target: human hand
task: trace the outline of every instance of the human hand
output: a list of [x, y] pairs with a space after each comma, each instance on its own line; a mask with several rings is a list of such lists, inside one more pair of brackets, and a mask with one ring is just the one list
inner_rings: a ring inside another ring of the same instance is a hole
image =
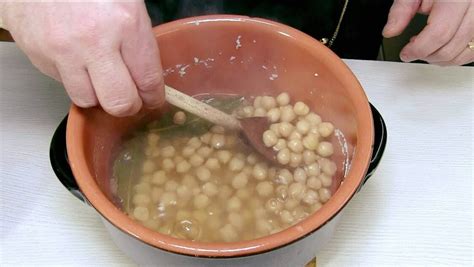
[[417, 60], [422, 60], [433, 64], [445, 66], [448, 65], [462, 65], [470, 63], [474, 61], [474, 49], [470, 48], [468, 44], [474, 40], [474, 0], [447, 1], [427, 0], [395, 0], [390, 10], [387, 23], [383, 31], [383, 36], [387, 38], [396, 36], [403, 32], [416, 13], [429, 14], [427, 25], [417, 36], [412, 37], [410, 41], [402, 50], [399, 57], [406, 62]]
[[129, 2], [108, 2], [71, 3], [63, 2], [34, 3], [4, 2], [0, 9], [5, 27], [9, 30], [18, 46], [24, 51], [34, 65], [43, 73], [63, 83], [72, 101], [78, 106], [86, 108], [100, 104], [106, 112], [116, 116], [132, 115], [140, 110], [142, 106], [151, 108], [159, 106], [164, 100], [163, 77], [158, 48], [143, 1]]

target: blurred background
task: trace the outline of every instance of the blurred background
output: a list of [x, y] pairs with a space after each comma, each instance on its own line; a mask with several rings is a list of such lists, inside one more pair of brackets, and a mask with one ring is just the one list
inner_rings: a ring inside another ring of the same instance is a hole
[[[427, 16], [423, 15], [417, 14], [410, 24], [407, 28], [400, 36], [388, 39], [384, 39], [380, 47], [378, 56], [376, 60], [388, 61], [401, 62], [399, 54], [404, 45], [409, 42], [410, 37], [420, 32], [426, 24]], [[13, 41], [9, 33], [5, 29], [0, 29], [0, 41], [5, 41], [9, 42]], [[419, 63], [424, 63], [420, 61]]]

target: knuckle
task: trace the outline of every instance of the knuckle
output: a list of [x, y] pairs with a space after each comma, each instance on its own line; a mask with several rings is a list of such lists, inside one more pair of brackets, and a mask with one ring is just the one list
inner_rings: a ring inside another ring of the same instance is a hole
[[438, 55], [436, 59], [440, 61], [450, 61], [454, 59], [456, 55], [455, 56], [455, 51], [454, 51], [451, 49], [441, 49], [438, 53]]
[[131, 10], [127, 9], [121, 9], [117, 11], [115, 15], [118, 22], [122, 27], [127, 28], [133, 27], [137, 25], [138, 23], [138, 19], [136, 15], [131, 12]]
[[161, 76], [157, 73], [150, 73], [144, 75], [137, 80], [137, 86], [139, 90], [145, 92], [156, 91], [161, 84], [162, 80]]
[[108, 102], [102, 105], [105, 110], [109, 113], [115, 116], [121, 117], [135, 114], [138, 110], [137, 106], [133, 101], [129, 100], [123, 101], [114, 101]]
[[49, 50], [50, 48], [54, 53], [61, 54], [61, 55], [69, 53], [71, 48], [70, 41], [67, 34], [63, 31], [58, 29], [53, 29], [55, 30], [51, 30], [49, 34], [49, 38], [46, 38], [46, 44]]

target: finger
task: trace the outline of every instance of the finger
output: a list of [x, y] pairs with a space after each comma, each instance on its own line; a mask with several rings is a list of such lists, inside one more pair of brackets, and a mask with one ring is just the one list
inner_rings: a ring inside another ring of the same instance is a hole
[[383, 36], [387, 38], [393, 37], [401, 34], [415, 15], [420, 5], [420, 0], [395, 0], [390, 10], [388, 17], [387, 23], [384, 28], [382, 32]]
[[145, 23], [149, 25], [139, 26], [139, 32], [127, 40], [122, 43], [121, 51], [123, 59], [138, 89], [138, 93], [146, 107], [151, 108], [160, 106], [164, 101], [164, 90], [163, 73], [157, 43], [147, 16]]
[[418, 10], [418, 13], [423, 14], [430, 14], [431, 11], [434, 3], [434, 0], [423, 0]]
[[401, 59], [406, 62], [424, 58], [431, 54], [447, 43], [453, 37], [460, 25], [469, 4], [468, 2], [437, 2], [433, 7], [428, 19], [427, 25], [418, 35], [413, 42], [409, 42], [402, 50], [400, 54]]
[[104, 110], [114, 116], [126, 116], [135, 114], [140, 110], [142, 103], [137, 91], [135, 84], [132, 79], [129, 72], [122, 59], [120, 53], [116, 52], [117, 53], [112, 52], [112, 53], [101, 58], [99, 57], [88, 66], [88, 71], [99, 102]]
[[444, 46], [427, 57], [422, 60], [432, 63], [441, 62], [448, 62], [452, 60], [456, 57], [463, 52], [467, 45], [472, 39], [474, 36], [474, 4], [471, 4], [467, 12], [466, 13], [462, 22], [453, 38]]
[[439, 62], [435, 63], [436, 65], [445, 66], [458, 66], [468, 64], [474, 62], [474, 51], [467, 47], [459, 54], [459, 55], [452, 60], [444, 62]]
[[91, 82], [88, 74], [85, 68], [71, 68], [67, 66], [58, 66], [58, 68], [61, 78], [63, 84], [69, 96], [74, 104], [78, 106], [83, 108], [87, 108], [95, 106], [99, 103], [95, 93]]

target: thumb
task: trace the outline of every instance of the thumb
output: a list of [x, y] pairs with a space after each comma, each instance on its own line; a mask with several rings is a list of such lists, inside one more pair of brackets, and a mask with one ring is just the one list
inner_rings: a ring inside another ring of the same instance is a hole
[[402, 33], [407, 26], [415, 15], [421, 3], [421, 0], [395, 0], [390, 10], [388, 17], [387, 23], [383, 29], [382, 33], [385, 38], [388, 38], [396, 36]]

